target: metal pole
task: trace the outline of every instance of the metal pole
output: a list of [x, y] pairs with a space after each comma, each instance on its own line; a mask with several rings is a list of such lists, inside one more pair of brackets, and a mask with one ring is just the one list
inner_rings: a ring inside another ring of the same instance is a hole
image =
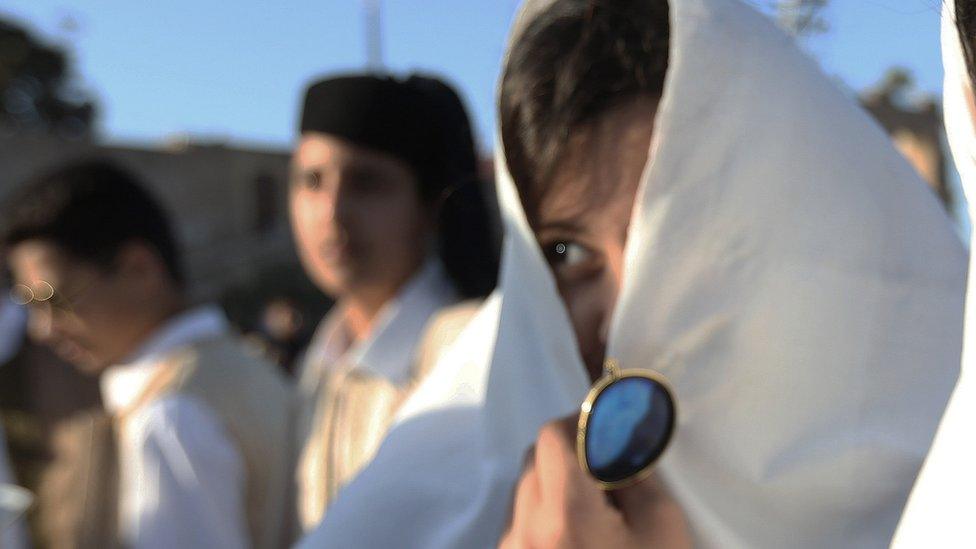
[[382, 38], [381, 19], [381, 8], [380, 4], [381, 0], [362, 0], [364, 7], [366, 39], [367, 68], [372, 71], [383, 71], [383, 66]]

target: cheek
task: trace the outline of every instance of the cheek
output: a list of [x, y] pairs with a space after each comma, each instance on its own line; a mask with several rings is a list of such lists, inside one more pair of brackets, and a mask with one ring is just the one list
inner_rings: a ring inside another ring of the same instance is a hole
[[315, 197], [310, 193], [297, 191], [291, 193], [289, 200], [290, 220], [297, 243], [301, 246], [307, 245], [314, 238], [316, 234], [322, 231], [322, 224], [320, 220], [320, 212], [322, 208], [316, 204]]
[[605, 357], [606, 335], [606, 324], [613, 310], [617, 293], [617, 285], [612, 271], [605, 271], [587, 280], [566, 285], [560, 284], [559, 289], [568, 311], [575, 333], [581, 356], [586, 364], [592, 378], [598, 377], [602, 369], [602, 363]]
[[328, 225], [322, 221], [321, 208], [315, 201], [314, 193], [298, 192], [293, 192], [289, 200], [290, 218], [294, 240], [299, 256], [306, 268], [315, 278], [319, 278], [321, 274], [327, 267], [319, 252], [323, 242], [327, 237]]
[[396, 197], [385, 197], [370, 204], [369, 223], [363, 224], [362, 229], [368, 231], [373, 245], [382, 250], [384, 254], [411, 255], [419, 248], [423, 248], [428, 228], [422, 205], [416, 197], [411, 195], [401, 195]]
[[55, 324], [57, 333], [75, 343], [79, 344], [87, 350], [99, 356], [105, 355], [112, 356], [115, 348], [129, 340], [129, 330], [133, 327], [133, 322], [126, 322], [128, 315], [132, 308], [131, 304], [125, 303], [114, 303], [109, 300], [101, 300], [97, 302], [75, 308], [76, 314], [58, 319]]

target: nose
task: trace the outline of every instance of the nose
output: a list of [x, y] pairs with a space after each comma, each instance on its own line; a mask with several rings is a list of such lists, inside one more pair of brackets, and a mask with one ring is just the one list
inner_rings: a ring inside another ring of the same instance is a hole
[[52, 341], [54, 333], [54, 324], [52, 312], [49, 304], [34, 304], [30, 307], [28, 315], [28, 334], [31, 338], [39, 343], [46, 344]]
[[324, 177], [319, 190], [309, 195], [293, 195], [292, 199], [298, 201], [293, 203], [302, 218], [319, 226], [334, 226], [343, 227], [348, 224], [353, 208], [351, 204], [353, 200], [344, 176], [340, 174], [331, 174]]
[[335, 225], [344, 229], [348, 228], [354, 216], [355, 207], [353, 194], [350, 190], [350, 185], [347, 184], [344, 177], [340, 177], [336, 184], [332, 187], [331, 196], [331, 216], [332, 220]]
[[608, 344], [609, 335], [623, 280], [623, 273], [622, 262], [614, 265], [612, 261], [606, 291], [607, 295], [605, 308], [602, 312], [602, 317], [599, 330], [599, 339], [605, 348]]

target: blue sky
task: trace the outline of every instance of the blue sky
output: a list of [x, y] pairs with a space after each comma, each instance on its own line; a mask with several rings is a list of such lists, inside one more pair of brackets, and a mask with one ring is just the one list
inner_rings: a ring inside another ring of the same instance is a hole
[[[81, 82], [101, 100], [100, 134], [110, 141], [152, 143], [186, 132], [196, 138], [288, 147], [292, 141], [296, 114], [303, 84], [315, 75], [364, 67], [366, 58], [361, 0], [282, 0], [273, 3], [256, 1], [172, 0], [165, 2], [102, 0], [3, 0], [0, 16], [20, 22], [47, 40], [70, 46]], [[394, 71], [423, 70], [445, 76], [461, 88], [475, 121], [482, 148], [488, 150], [493, 129], [492, 100], [504, 41], [519, 0], [383, 0], [384, 61]], [[875, 83], [889, 66], [904, 66], [916, 76], [920, 90], [936, 94], [941, 89], [938, 0], [832, 0], [826, 14], [831, 30], [807, 40], [806, 46], [825, 68], [856, 91]], [[75, 31], [63, 22], [73, 20]]]

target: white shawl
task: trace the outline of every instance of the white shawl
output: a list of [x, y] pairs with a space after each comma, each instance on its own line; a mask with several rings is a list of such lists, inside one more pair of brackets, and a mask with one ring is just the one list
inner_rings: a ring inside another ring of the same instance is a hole
[[[976, 270], [971, 262], [964, 349], [961, 374], [932, 447], [906, 509], [893, 547], [976, 547], [976, 388], [973, 370], [976, 366], [976, 294]], [[976, 221], [976, 133], [966, 93], [972, 87], [955, 21], [955, 0], [945, 0], [943, 10], [942, 43], [945, 74], [944, 89], [944, 117], [948, 139], [970, 206], [970, 217]]]
[[[686, 512], [700, 547], [879, 547], [887, 544], [959, 370], [965, 254], [935, 196], [891, 146], [886, 135], [767, 19], [736, 0], [671, 0], [670, 66], [628, 238], [625, 280], [611, 328], [608, 352], [626, 368], [654, 368], [671, 379], [681, 412], [676, 437], [657, 468]], [[495, 545], [505, 525], [523, 454], [544, 422], [577, 411], [588, 385], [565, 309], [530, 229], [502, 157], [496, 172], [507, 232], [500, 288], [404, 409], [372, 465], [345, 490], [305, 547], [486, 547]], [[512, 36], [551, 0], [528, 1]]]

